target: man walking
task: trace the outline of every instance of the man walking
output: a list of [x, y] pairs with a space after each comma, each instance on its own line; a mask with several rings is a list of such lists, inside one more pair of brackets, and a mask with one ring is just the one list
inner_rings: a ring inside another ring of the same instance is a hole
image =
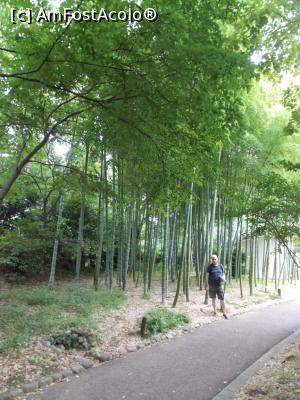
[[206, 290], [209, 290], [209, 296], [212, 300], [212, 304], [215, 316], [217, 315], [216, 304], [216, 295], [220, 301], [222, 311], [225, 319], [228, 319], [225, 308], [224, 293], [224, 285], [226, 281], [225, 276], [224, 269], [223, 265], [219, 264], [217, 255], [211, 255], [211, 264], [208, 266], [206, 276]]

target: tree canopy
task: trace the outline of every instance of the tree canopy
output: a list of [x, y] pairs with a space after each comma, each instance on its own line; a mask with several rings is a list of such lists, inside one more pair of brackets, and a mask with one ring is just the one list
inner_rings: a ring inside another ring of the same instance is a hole
[[[31, 8], [34, 16], [41, 7], [48, 10], [53, 8], [52, 1], [8, 1], [0, 10], [0, 149], [0, 185], [2, 266], [24, 267], [24, 254], [35, 246], [38, 254], [43, 254], [42, 264], [55, 267], [57, 251], [62, 263], [69, 263], [76, 258], [77, 270], [82, 262], [99, 264], [102, 252], [106, 253], [106, 273], [118, 263], [119, 282], [125, 282], [127, 270], [144, 263], [144, 285], [151, 275], [153, 260], [159, 257], [157, 246], [161, 243], [164, 280], [168, 270], [174, 279], [173, 263], [180, 277], [179, 258], [186, 269], [185, 283], [196, 258], [199, 277], [212, 250], [223, 248], [223, 257], [230, 266], [239, 236], [263, 235], [274, 238], [290, 252], [294, 262], [299, 263], [293, 247], [299, 238], [299, 202], [300, 90], [297, 82], [299, 43], [299, 2], [291, 0], [168, 1], [156, 0], [151, 2], [159, 17], [154, 21], [126, 22], [56, 22], [10, 23], [11, 9]], [[147, 1], [102, 1], [101, 7], [108, 10], [146, 10]], [[99, 9], [98, 1], [60, 1], [59, 9], [88, 10]], [[58, 154], [64, 144], [69, 151], [67, 157]], [[289, 71], [290, 85], [282, 86]], [[251, 227], [251, 234], [244, 230], [246, 220]], [[15, 240], [20, 244], [13, 252], [12, 244]], [[45, 239], [43, 247], [39, 240], [40, 235]]]

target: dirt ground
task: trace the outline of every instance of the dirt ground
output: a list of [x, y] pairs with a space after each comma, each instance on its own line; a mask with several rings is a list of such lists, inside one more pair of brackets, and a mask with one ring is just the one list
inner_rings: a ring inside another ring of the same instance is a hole
[[[151, 339], [142, 339], [139, 334], [139, 320], [148, 311], [161, 306], [161, 293], [160, 282], [153, 282], [153, 289], [149, 299], [144, 299], [142, 295], [142, 286], [136, 288], [132, 285], [128, 287], [124, 304], [118, 309], [110, 311], [99, 310], [94, 316], [95, 328], [93, 332], [95, 339], [95, 351], [99, 353], [108, 353], [115, 357], [119, 357], [128, 351], [151, 345], [155, 342], [170, 338], [170, 334], [160, 334]], [[5, 357], [0, 357], [0, 393], [10, 389], [15, 388], [22, 384], [27, 383], [53, 372], [68, 368], [81, 357], [85, 356], [84, 351], [72, 350], [62, 351], [49, 346], [42, 337], [35, 337], [22, 351], [13, 353]], [[249, 291], [245, 286], [243, 300], [238, 287], [226, 287], [226, 298], [227, 310], [229, 317], [259, 307], [263, 307], [275, 301], [279, 302], [299, 295], [299, 286], [290, 286], [282, 288], [282, 296], [281, 300], [271, 288], [267, 294], [261, 288], [256, 288], [253, 296], [249, 297]], [[190, 290], [190, 303], [186, 302], [183, 293], [179, 299], [175, 311], [187, 313], [191, 321], [188, 327], [182, 327], [175, 330], [177, 334], [181, 334], [190, 329], [198, 328], [206, 324], [212, 323], [223, 316], [220, 312], [218, 316], [213, 316], [211, 304], [204, 306], [204, 292], [195, 287]], [[170, 285], [167, 308], [171, 308], [175, 292], [175, 286]], [[241, 397], [238, 399], [250, 399], [258, 397]], [[85, 285], [92, 284], [86, 280]]]
[[300, 335], [295, 339], [294, 339], [287, 345], [282, 348], [279, 353], [274, 356], [270, 361], [265, 364], [263, 368], [256, 373], [239, 392], [235, 395], [234, 400], [285, 400], [300, 400]]

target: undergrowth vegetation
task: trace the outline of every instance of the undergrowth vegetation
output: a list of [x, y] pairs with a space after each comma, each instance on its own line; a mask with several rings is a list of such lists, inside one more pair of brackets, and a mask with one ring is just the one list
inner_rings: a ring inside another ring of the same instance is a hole
[[179, 314], [164, 308], [158, 308], [160, 309], [153, 310], [149, 312], [145, 315], [146, 319], [146, 328], [143, 337], [149, 337], [158, 333], [165, 332], [178, 326], [183, 325], [190, 322], [190, 318], [186, 315], [182, 313]]

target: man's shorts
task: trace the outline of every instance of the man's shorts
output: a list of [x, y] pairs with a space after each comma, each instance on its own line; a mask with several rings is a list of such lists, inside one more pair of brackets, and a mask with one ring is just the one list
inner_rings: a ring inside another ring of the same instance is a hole
[[209, 296], [211, 299], [215, 299], [216, 297], [217, 296], [219, 300], [224, 300], [224, 284], [216, 286], [214, 285], [209, 285]]

